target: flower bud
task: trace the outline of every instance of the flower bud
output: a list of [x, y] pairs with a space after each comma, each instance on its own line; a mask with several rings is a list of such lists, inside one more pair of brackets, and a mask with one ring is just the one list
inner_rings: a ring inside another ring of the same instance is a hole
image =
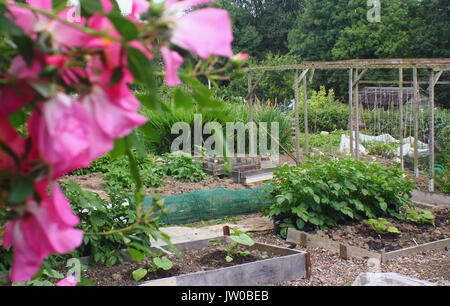
[[248, 53], [239, 53], [230, 58], [230, 62], [236, 65], [240, 65], [242, 64], [248, 59], [249, 55]]

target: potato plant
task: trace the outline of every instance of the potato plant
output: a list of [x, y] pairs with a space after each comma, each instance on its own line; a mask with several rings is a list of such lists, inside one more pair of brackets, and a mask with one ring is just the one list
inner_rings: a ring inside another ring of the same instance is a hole
[[412, 206], [411, 193], [414, 188], [414, 182], [403, 177], [404, 172], [400, 169], [393, 167], [387, 168], [378, 163], [366, 163], [350, 159], [333, 159], [326, 157], [312, 157], [303, 165], [286, 165], [276, 170], [270, 190], [273, 201], [264, 208], [264, 214], [280, 222], [280, 228], [286, 228], [285, 224], [293, 224], [299, 229], [310, 230], [318, 228], [323, 229], [337, 225], [343, 221], [385, 217], [400, 217], [407, 207]]

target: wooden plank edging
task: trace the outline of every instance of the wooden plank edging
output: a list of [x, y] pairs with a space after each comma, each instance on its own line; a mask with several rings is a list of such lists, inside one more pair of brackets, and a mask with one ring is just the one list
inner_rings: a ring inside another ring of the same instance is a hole
[[372, 251], [358, 247], [344, 244], [331, 239], [300, 231], [290, 227], [288, 231], [287, 241], [305, 246], [322, 248], [338, 252], [341, 258], [346, 259], [350, 257], [365, 258], [375, 258], [385, 262], [396, 257], [411, 255], [426, 251], [446, 248], [450, 247], [450, 238], [431, 242], [415, 246], [389, 252], [382, 252]]

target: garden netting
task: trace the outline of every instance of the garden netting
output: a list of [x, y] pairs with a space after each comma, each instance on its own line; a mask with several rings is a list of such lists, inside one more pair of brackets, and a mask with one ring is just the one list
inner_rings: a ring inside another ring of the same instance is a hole
[[[159, 199], [164, 199], [164, 206], [168, 208], [169, 213], [159, 220], [166, 225], [186, 224], [201, 221], [224, 218], [227, 217], [260, 212], [265, 205], [269, 203], [270, 197], [267, 185], [261, 187], [247, 188], [239, 190], [229, 190], [222, 188], [195, 191], [190, 193], [170, 196], [160, 196]], [[148, 207], [152, 205], [153, 201], [153, 197], [144, 197], [144, 206]]]

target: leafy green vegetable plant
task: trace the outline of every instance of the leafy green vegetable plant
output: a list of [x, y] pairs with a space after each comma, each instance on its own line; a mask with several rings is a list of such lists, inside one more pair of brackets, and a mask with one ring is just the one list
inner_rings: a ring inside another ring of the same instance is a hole
[[227, 243], [227, 247], [223, 250], [227, 252], [225, 259], [228, 262], [232, 262], [236, 256], [246, 256], [251, 253], [248, 251], [240, 251], [236, 249], [240, 246], [251, 246], [255, 243], [253, 239], [246, 233], [236, 228], [230, 228], [233, 234], [226, 237], [233, 241], [232, 243], [227, 239], [210, 240], [213, 242], [223, 242]]
[[431, 211], [427, 210], [412, 210], [412, 209], [406, 211], [406, 220], [416, 223], [421, 224], [425, 224], [427, 223], [436, 226], [435, 223], [435, 217]]
[[[161, 239], [173, 248], [169, 236], [159, 230], [158, 218], [162, 216], [166, 211], [160, 199], [152, 208], [145, 212], [137, 210], [132, 196], [120, 188], [109, 187], [108, 191], [109, 200], [101, 198], [96, 194], [82, 189], [76, 184], [70, 181], [61, 184], [62, 189], [69, 200], [73, 209], [80, 219], [79, 227], [85, 232], [83, 243], [76, 251], [67, 256], [75, 257], [88, 256], [92, 264], [101, 264], [107, 266], [111, 266], [118, 263], [123, 263], [127, 255], [125, 249], [136, 259], [140, 256], [145, 257], [142, 253], [152, 249], [151, 237], [155, 240]], [[152, 222], [140, 222], [143, 215], [148, 215]], [[116, 230], [125, 228], [130, 230]]]
[[172, 262], [169, 258], [165, 257], [155, 256], [149, 261], [147, 262], [150, 264], [150, 268], [140, 268], [132, 272], [132, 276], [134, 280], [138, 281], [142, 279], [150, 272], [155, 272], [160, 269], [165, 270], [169, 270], [173, 267], [173, 263]]
[[203, 172], [201, 163], [195, 162], [191, 157], [182, 155], [176, 156], [169, 154], [165, 154], [162, 156], [166, 159], [166, 163], [161, 166], [165, 173], [172, 176], [176, 179], [183, 181], [187, 181], [196, 182], [206, 179], [206, 174]]
[[285, 228], [283, 224], [295, 225], [298, 229], [311, 230], [317, 228], [324, 229], [334, 226], [346, 220], [359, 220], [389, 216], [398, 217], [408, 206], [412, 206], [411, 193], [414, 188], [414, 182], [403, 177], [404, 172], [400, 169], [393, 167], [387, 168], [378, 163], [368, 163], [357, 161], [353, 159], [333, 159], [323, 156], [310, 158], [306, 163], [299, 165], [286, 165], [274, 171], [274, 178], [269, 189], [273, 201], [264, 208], [264, 215], [283, 222], [279, 226]]
[[384, 218], [378, 218], [376, 219], [370, 219], [366, 221], [367, 224], [371, 226], [374, 231], [379, 234], [400, 234], [400, 232], [397, 227], [394, 226], [388, 221]]
[[250, 252], [248, 251], [238, 251], [237, 248], [242, 245], [243, 246], [250, 246], [254, 245], [254, 241], [249, 235], [244, 232], [239, 230], [236, 228], [229, 228], [232, 230], [233, 234], [229, 236], [230, 239], [234, 241], [234, 242], [229, 244], [225, 250], [227, 253], [226, 258], [225, 258], [227, 262], [232, 262], [236, 256], [246, 256], [250, 254]]
[[374, 141], [370, 141], [372, 142], [367, 142], [363, 143], [363, 144], [367, 150], [367, 152], [371, 155], [375, 155], [390, 158], [394, 157], [396, 151], [399, 147], [399, 144], [395, 142], [390, 143], [386, 143]]

